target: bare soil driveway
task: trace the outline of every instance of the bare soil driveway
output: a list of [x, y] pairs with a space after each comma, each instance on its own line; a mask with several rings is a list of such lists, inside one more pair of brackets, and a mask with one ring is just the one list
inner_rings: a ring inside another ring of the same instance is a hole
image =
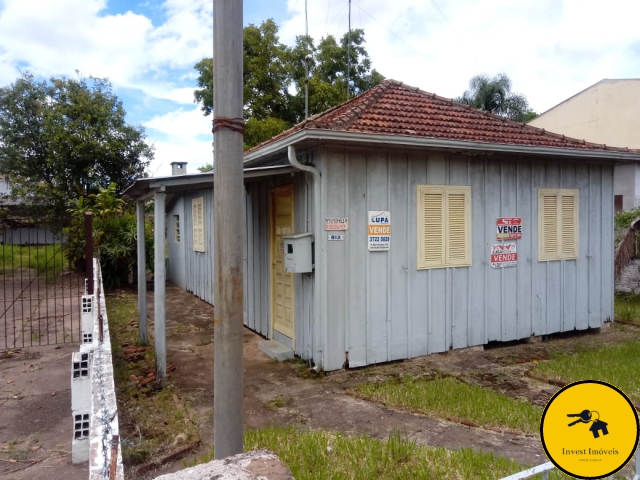
[[[257, 428], [273, 423], [283, 424], [302, 423], [310, 427], [352, 433], [364, 433], [383, 440], [394, 430], [399, 430], [422, 444], [456, 449], [467, 447], [511, 458], [523, 464], [535, 465], [547, 461], [537, 436], [516, 434], [472, 427], [435, 418], [389, 409], [379, 404], [354, 397], [349, 391], [363, 382], [409, 374], [416, 376], [453, 375], [469, 383], [487, 387], [516, 398], [524, 398], [542, 407], [559, 388], [528, 377], [527, 372], [537, 361], [549, 358], [550, 352], [558, 349], [570, 351], [577, 346], [593, 343], [614, 343], [640, 337], [640, 329], [615, 327], [579, 334], [559, 335], [543, 343], [521, 343], [486, 349], [470, 349], [366, 368], [342, 371], [319, 377], [312, 376], [301, 362], [275, 363], [258, 349], [261, 337], [246, 328], [244, 337], [245, 401], [245, 426]], [[191, 402], [197, 413], [211, 417], [213, 405], [213, 307], [176, 287], [167, 284], [167, 342], [168, 362], [177, 367], [169, 378]], [[180, 459], [148, 474], [147, 478], [184, 468]], [[210, 445], [213, 441], [213, 423], [211, 419], [201, 430], [201, 438]], [[153, 293], [148, 298], [150, 322], [153, 318]], [[206, 450], [203, 445], [193, 458]]]

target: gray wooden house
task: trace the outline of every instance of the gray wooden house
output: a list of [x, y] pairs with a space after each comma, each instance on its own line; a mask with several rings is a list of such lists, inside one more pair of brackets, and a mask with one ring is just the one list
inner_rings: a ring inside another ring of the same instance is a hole
[[[313, 117], [244, 154], [246, 196], [247, 232], [245, 287], [245, 326], [292, 349], [295, 353], [328, 371], [414, 357], [498, 341], [597, 327], [613, 319], [613, 166], [640, 161], [640, 152], [590, 143], [504, 119], [388, 79], [378, 86], [340, 106]], [[168, 195], [166, 213], [169, 250], [168, 280], [215, 305], [212, 295], [213, 206], [212, 173], [139, 180], [127, 193], [137, 199]]]

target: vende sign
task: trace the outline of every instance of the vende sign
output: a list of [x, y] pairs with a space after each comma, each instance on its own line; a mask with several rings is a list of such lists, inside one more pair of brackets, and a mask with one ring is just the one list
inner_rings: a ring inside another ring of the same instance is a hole
[[388, 211], [368, 211], [368, 251], [386, 251], [390, 250], [390, 239], [391, 233], [390, 212]]
[[513, 240], [522, 238], [522, 217], [509, 217], [507, 218], [498, 218], [496, 226], [497, 226], [496, 240]]
[[491, 268], [497, 268], [511, 267], [517, 265], [517, 254], [516, 243], [505, 243], [503, 244], [493, 244], [491, 247]]

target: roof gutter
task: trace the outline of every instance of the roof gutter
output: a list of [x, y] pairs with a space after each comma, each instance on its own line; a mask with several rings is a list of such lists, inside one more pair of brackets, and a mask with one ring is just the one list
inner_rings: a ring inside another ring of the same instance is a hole
[[[324, 247], [322, 233], [321, 182], [321, 174], [316, 168], [309, 165], [304, 165], [299, 162], [296, 156], [295, 145], [288, 145], [288, 160], [292, 167], [302, 171], [312, 173], [314, 180], [313, 188], [314, 198], [314, 231], [315, 253], [314, 288], [314, 323], [319, 321], [322, 317], [322, 330], [323, 340], [321, 346], [322, 358], [326, 350], [326, 322], [324, 318], [322, 304], [323, 306], [324, 265], [323, 261], [324, 257]], [[312, 339], [311, 343], [312, 347], [312, 356], [315, 349], [313, 338], [314, 329], [311, 329]]]
[[284, 150], [290, 145], [305, 140], [323, 140], [354, 143], [355, 144], [384, 144], [392, 146], [419, 147], [435, 148], [447, 150], [469, 150], [483, 152], [516, 153], [534, 155], [615, 160], [622, 162], [640, 162], [640, 154], [636, 153], [615, 151], [534, 146], [511, 144], [503, 144], [442, 139], [394, 135], [372, 134], [356, 132], [348, 132], [308, 128], [300, 131], [248, 154], [245, 156], [244, 163], [252, 163], [262, 158], [279, 153]]

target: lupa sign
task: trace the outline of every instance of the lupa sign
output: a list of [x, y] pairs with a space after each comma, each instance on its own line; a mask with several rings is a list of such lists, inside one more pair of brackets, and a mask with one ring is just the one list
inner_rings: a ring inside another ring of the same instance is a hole
[[391, 233], [390, 212], [388, 211], [368, 211], [368, 251], [386, 251], [390, 250], [390, 239]]

